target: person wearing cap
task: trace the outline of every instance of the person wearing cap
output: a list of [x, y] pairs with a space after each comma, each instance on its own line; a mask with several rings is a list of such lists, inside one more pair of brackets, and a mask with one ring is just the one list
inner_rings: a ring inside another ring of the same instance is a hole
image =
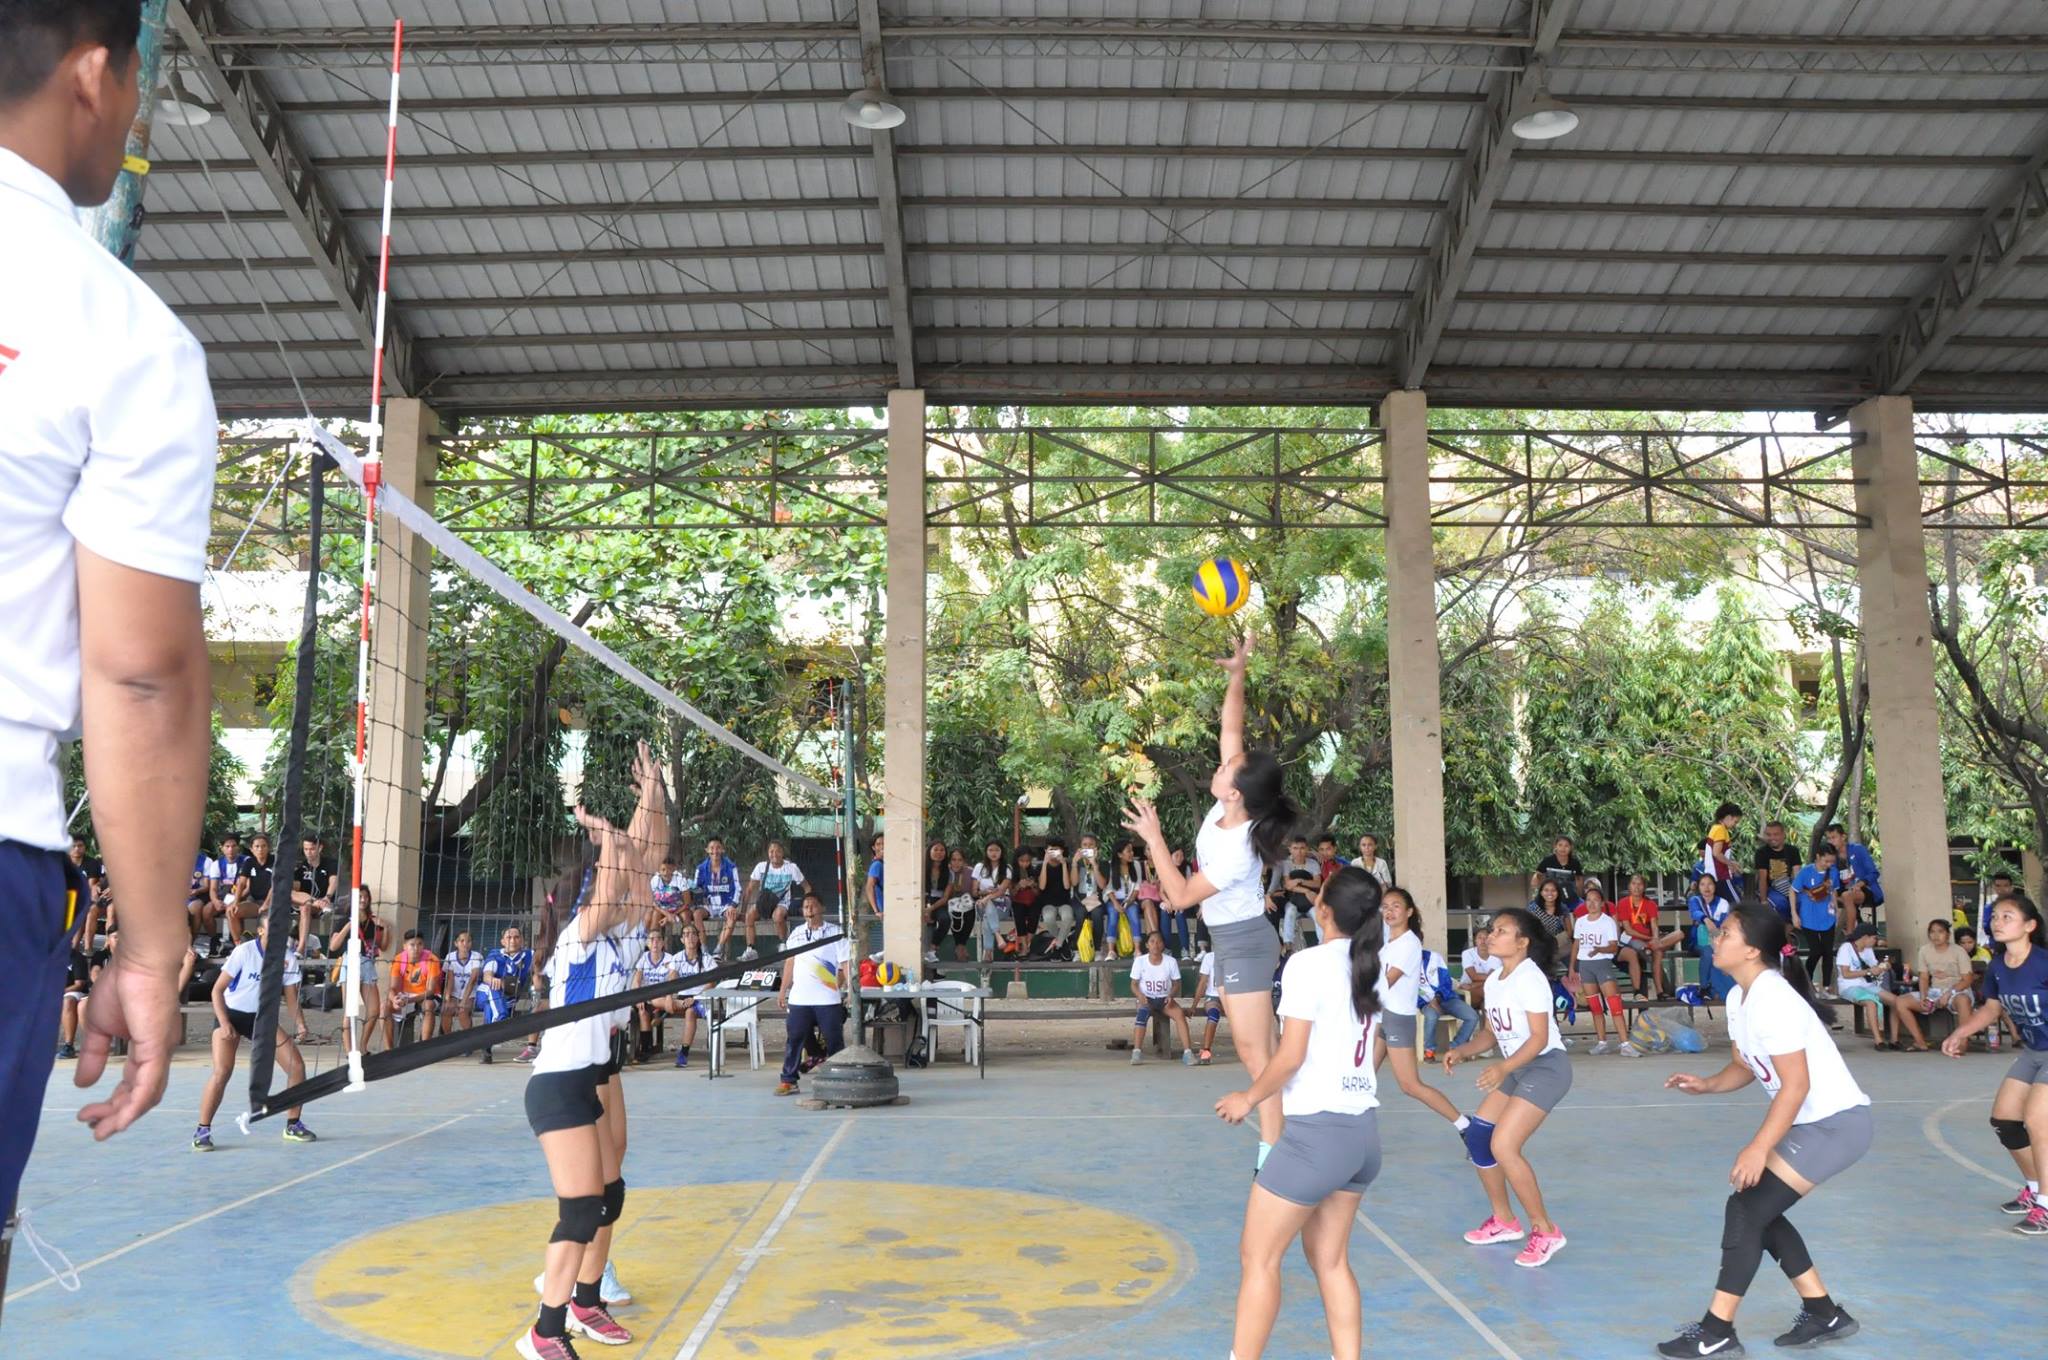
[[[1837, 950], [1835, 964], [1840, 1000], [1859, 1006], [1880, 1051], [1890, 1051], [1894, 1046], [1886, 1040], [1883, 1022], [1885, 1008], [1897, 1005], [1897, 997], [1884, 988], [1888, 969], [1874, 950], [1878, 931], [1869, 922], [1860, 922], [1851, 928], [1848, 936]], [[1916, 1049], [1923, 1052], [1926, 1046], [1921, 1042]]]
[[177, 979], [191, 942], [184, 907], [205, 814], [212, 694], [199, 587], [204, 575], [219, 430], [202, 348], [158, 296], [82, 227], [78, 209], [106, 202], [121, 172], [140, 100], [141, 0], [19, 0], [0, 6], [0, 512], [0, 614], [9, 626], [0, 666], [0, 957], [8, 961], [8, 985], [0, 991], [0, 1218], [9, 1218], [39, 1125], [56, 1049], [70, 943], [90, 900], [66, 854], [71, 840], [58, 748], [81, 734], [94, 831], [108, 874], [121, 890], [121, 946], [86, 1002], [74, 1084], [83, 1091], [100, 1084], [114, 1041], [128, 1044], [119, 1083], [85, 1102], [76, 1117], [104, 1141], [160, 1103], [179, 1032]]

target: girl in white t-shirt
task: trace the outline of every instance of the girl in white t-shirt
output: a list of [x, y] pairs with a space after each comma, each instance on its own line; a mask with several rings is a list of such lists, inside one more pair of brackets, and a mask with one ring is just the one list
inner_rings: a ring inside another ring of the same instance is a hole
[[1222, 995], [1215, 979], [1213, 950], [1205, 949], [1200, 954], [1198, 965], [1198, 993], [1205, 1017], [1205, 1029], [1196, 1064], [1207, 1066], [1212, 1062], [1215, 1037], [1223, 1015], [1221, 1004]]
[[[565, 1360], [570, 1332], [611, 1346], [629, 1343], [632, 1336], [611, 1317], [606, 1304], [631, 1301], [622, 1288], [603, 1295], [611, 1236], [624, 1201], [625, 1112], [615, 1031], [632, 1023], [629, 1007], [546, 1029], [524, 1094], [527, 1118], [541, 1145], [558, 1203], [558, 1219], [546, 1247], [539, 1318], [516, 1343], [525, 1360]], [[643, 742], [633, 766], [640, 793], [632, 820], [624, 831], [578, 805], [574, 815], [596, 843], [583, 864], [565, 874], [543, 908], [535, 953], [536, 968], [547, 983], [549, 1010], [561, 1009], [622, 992], [640, 961], [655, 908], [651, 874], [667, 841], [666, 792], [658, 766]]]
[[1196, 1059], [1191, 1040], [1187, 1011], [1177, 1003], [1181, 961], [1166, 953], [1163, 934], [1155, 930], [1144, 936], [1144, 951], [1134, 958], [1130, 973], [1132, 995], [1139, 1003], [1135, 1019], [1131, 1063], [1135, 1066], [1142, 1062], [1147, 1030], [1153, 1015], [1165, 1015], [1178, 1034], [1181, 1042], [1181, 1060], [1184, 1065], [1195, 1065]]
[[1556, 1025], [1549, 979], [1555, 963], [1556, 939], [1530, 911], [1508, 907], [1495, 915], [1489, 929], [1489, 952], [1501, 967], [1486, 984], [1487, 1031], [1450, 1051], [1444, 1057], [1445, 1072], [1497, 1045], [1503, 1058], [1481, 1070], [1475, 1083], [1486, 1096], [1463, 1131], [1469, 1156], [1487, 1194], [1492, 1213], [1480, 1227], [1465, 1234], [1467, 1243], [1480, 1245], [1522, 1241], [1526, 1234], [1509, 1201], [1510, 1186], [1530, 1217], [1526, 1246], [1514, 1260], [1523, 1267], [1542, 1267], [1567, 1241], [1547, 1212], [1535, 1174], [1522, 1149], [1572, 1085], [1572, 1070]]
[[[1217, 662], [1228, 676], [1220, 719], [1219, 760], [1209, 788], [1215, 800], [1196, 837], [1194, 874], [1184, 874], [1173, 862], [1154, 807], [1145, 799], [1133, 799], [1123, 824], [1146, 845], [1165, 903], [1176, 908], [1199, 905], [1215, 958], [1215, 971], [1241, 1062], [1255, 1083], [1272, 1051], [1274, 1020], [1272, 984], [1279, 967], [1279, 938], [1265, 915], [1264, 885], [1267, 868], [1282, 856], [1286, 836], [1299, 814], [1282, 789], [1282, 766], [1271, 750], [1246, 750], [1244, 739], [1246, 671], [1252, 643], [1248, 634], [1229, 658]], [[1283, 1118], [1277, 1101], [1260, 1109], [1257, 1164], [1261, 1165], [1280, 1133]]]
[[1616, 959], [1622, 938], [1617, 918], [1607, 911], [1603, 889], [1589, 882], [1584, 889], [1584, 915], [1574, 918], [1571, 929], [1574, 946], [1574, 971], [1581, 999], [1587, 1003], [1593, 1017], [1596, 1041], [1591, 1053], [1599, 1056], [1615, 1050], [1608, 1037], [1610, 1018], [1622, 1056], [1642, 1056], [1627, 1039], [1624, 1008], [1619, 993]]
[[1358, 1356], [1362, 1345], [1361, 1295], [1349, 1263], [1349, 1240], [1362, 1196], [1382, 1166], [1373, 1055], [1382, 1008], [1379, 981], [1382, 928], [1379, 882], [1365, 869], [1346, 866], [1322, 884], [1313, 908], [1320, 944], [1293, 952], [1283, 974], [1279, 1012], [1286, 1022], [1276, 1051], [1249, 1089], [1224, 1096], [1215, 1107], [1225, 1121], [1239, 1123], [1262, 1102], [1282, 1105], [1285, 1130], [1253, 1182], [1240, 1243], [1242, 1271], [1231, 1351], [1238, 1360], [1259, 1360], [1269, 1339], [1281, 1304], [1281, 1262], [1297, 1236], [1318, 1282], [1332, 1355]]
[[1381, 967], [1378, 991], [1382, 1006], [1381, 1023], [1375, 1039], [1374, 1067], [1390, 1056], [1401, 1091], [1447, 1120], [1462, 1132], [1468, 1121], [1445, 1095], [1420, 1079], [1416, 1052], [1420, 987], [1423, 981], [1423, 948], [1421, 943], [1419, 910], [1406, 890], [1396, 886], [1383, 890], [1381, 900], [1384, 940], [1379, 951]]
[[1731, 1092], [1760, 1080], [1772, 1098], [1762, 1126], [1737, 1155], [1731, 1171], [1719, 1275], [1708, 1312], [1658, 1348], [1661, 1355], [1695, 1357], [1741, 1352], [1734, 1328], [1735, 1315], [1766, 1251], [1774, 1257], [1801, 1298], [1801, 1310], [1790, 1331], [1776, 1338], [1778, 1346], [1803, 1348], [1853, 1335], [1859, 1324], [1829, 1296], [1787, 1211], [1820, 1184], [1852, 1166], [1872, 1145], [1873, 1123], [1869, 1099], [1856, 1084], [1829, 1033], [1831, 1009], [1814, 998], [1804, 967], [1788, 953], [1785, 921], [1770, 907], [1748, 904], [1733, 908], [1715, 939], [1714, 966], [1734, 982], [1726, 1003], [1733, 1059], [1710, 1078], [1681, 1073], [1668, 1077], [1665, 1087], [1691, 1095]]

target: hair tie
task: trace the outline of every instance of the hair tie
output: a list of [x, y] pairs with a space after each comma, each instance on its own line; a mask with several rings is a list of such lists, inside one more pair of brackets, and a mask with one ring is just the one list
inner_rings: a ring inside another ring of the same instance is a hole
[[1798, 950], [1792, 943], [1788, 942], [1781, 948], [1781, 957], [1787, 958], [1796, 957]]

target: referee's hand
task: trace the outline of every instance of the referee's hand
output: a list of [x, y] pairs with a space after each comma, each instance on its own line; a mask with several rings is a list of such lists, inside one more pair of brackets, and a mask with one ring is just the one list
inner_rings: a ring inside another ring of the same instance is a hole
[[106, 1099], [87, 1104], [76, 1117], [88, 1125], [100, 1142], [125, 1129], [158, 1104], [165, 1091], [170, 1060], [178, 1039], [177, 965], [161, 970], [146, 969], [118, 955], [88, 997], [74, 1083], [79, 1088], [90, 1087], [102, 1077], [113, 1039], [125, 1039], [129, 1046], [119, 1083]]

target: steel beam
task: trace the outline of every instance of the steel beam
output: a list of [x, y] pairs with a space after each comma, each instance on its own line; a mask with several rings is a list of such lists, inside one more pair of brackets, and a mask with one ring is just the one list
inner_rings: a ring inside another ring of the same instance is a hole
[[[209, 40], [223, 29], [223, 7], [218, 0], [171, 0], [168, 16], [185, 49], [184, 60], [222, 103], [222, 115], [285, 215], [307, 254], [301, 264], [319, 274], [351, 328], [369, 352], [376, 348], [377, 269], [357, 251], [343, 217], [314, 164], [287, 125], [286, 116], [257, 71], [222, 66]], [[387, 392], [398, 397], [416, 391], [420, 378], [407, 326], [396, 315], [388, 317], [385, 328]]]
[[[907, 392], [917, 388], [914, 336], [912, 325], [910, 289], [893, 132], [883, 129], [870, 131], [876, 192], [875, 204], [882, 247], [884, 280], [888, 298], [892, 354], [897, 374], [897, 388]], [[864, 88], [888, 91], [879, 0], [856, 0]]]
[[1907, 305], [1876, 347], [1871, 366], [1879, 393], [1906, 394], [1948, 345], [1962, 341], [1961, 330], [2011, 276], [2026, 254], [2048, 240], [2048, 142], [2044, 142], [2001, 197], [1985, 209], [1967, 238], [1941, 263], [1931, 284]]
[[1420, 389], [1496, 204], [1509, 176], [1516, 142], [1509, 126], [1546, 87], [1545, 65], [1553, 53], [1578, 0], [1532, 0], [1530, 14], [1531, 42], [1525, 69], [1500, 76], [1475, 129], [1470, 149], [1410, 307], [1397, 368], [1401, 387]]

